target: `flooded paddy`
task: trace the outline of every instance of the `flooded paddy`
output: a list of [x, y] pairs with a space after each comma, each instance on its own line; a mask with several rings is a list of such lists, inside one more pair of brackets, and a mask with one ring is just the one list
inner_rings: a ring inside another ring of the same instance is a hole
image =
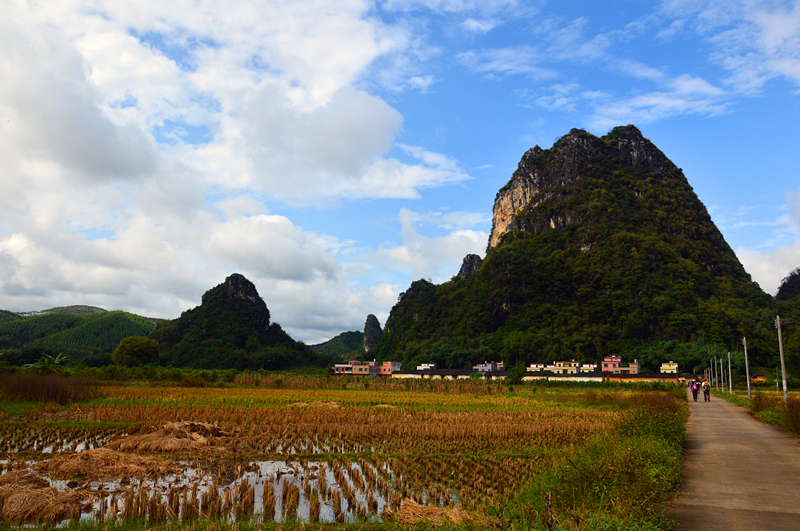
[[[445, 511], [472, 511], [497, 503], [552, 462], [549, 453], [607, 428], [610, 412], [547, 408], [490, 397], [492, 409], [483, 406], [472, 396], [440, 396], [439, 410], [349, 405], [290, 402], [282, 406], [260, 407], [228, 401], [214, 406], [170, 405], [100, 405], [76, 415], [71, 424], [60, 422], [9, 422], [0, 426], [0, 498], [4, 520], [14, 522], [73, 519], [170, 521], [204, 519], [322, 522], [380, 521], [397, 515], [405, 507]], [[219, 390], [179, 390], [191, 395], [182, 402], [197, 401], [197, 393], [223, 392]], [[408, 403], [408, 394], [397, 397]], [[199, 419], [179, 422], [175, 418]], [[353, 400], [353, 392], [342, 395]]]

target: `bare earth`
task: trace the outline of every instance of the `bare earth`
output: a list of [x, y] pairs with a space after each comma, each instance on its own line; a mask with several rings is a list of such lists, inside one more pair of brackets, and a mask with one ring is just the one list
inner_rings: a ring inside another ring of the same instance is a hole
[[754, 419], [746, 410], [713, 396], [710, 403], [703, 402], [701, 391], [695, 403], [689, 393], [690, 417], [687, 426], [687, 452], [682, 471], [683, 483], [679, 494], [667, 515], [678, 521], [677, 531], [745, 531], [800, 530], [800, 438]]

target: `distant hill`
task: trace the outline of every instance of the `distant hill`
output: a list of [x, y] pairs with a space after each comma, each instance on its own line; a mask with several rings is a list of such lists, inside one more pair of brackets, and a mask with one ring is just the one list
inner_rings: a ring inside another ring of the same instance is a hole
[[310, 348], [327, 355], [341, 359], [355, 356], [359, 349], [362, 345], [364, 336], [362, 332], [354, 331], [348, 331], [342, 333], [327, 341], [316, 345], [310, 345]]
[[16, 313], [4, 310], [0, 310], [0, 323], [8, 322], [21, 319], [23, 317]]
[[501, 358], [508, 364], [562, 360], [596, 361], [612, 353], [640, 359], [650, 371], [674, 355], [688, 371], [703, 364], [714, 353], [735, 349], [747, 335], [750, 358], [765, 365], [773, 362], [775, 300], [754, 284], [692, 189], [683, 172], [633, 126], [618, 127], [602, 138], [576, 128], [545, 150], [536, 146], [524, 154], [508, 184], [495, 195], [493, 223], [485, 260], [471, 255], [453, 280], [437, 286], [423, 279], [412, 283], [393, 308], [376, 351], [377, 359], [401, 360], [407, 365], [430, 360], [444, 367], [462, 367], [483, 359]]
[[83, 305], [71, 305], [73, 306], [59, 307], [39, 311], [21, 312], [18, 314], [24, 317], [32, 317], [57, 313], [64, 314], [82, 314], [103, 313], [108, 311], [98, 307]]
[[[63, 313], [51, 311], [39, 312], [37, 316], [6, 320], [0, 320], [0, 349], [13, 351], [7, 357], [12, 364], [22, 364], [35, 362], [43, 353], [62, 353], [68, 355], [73, 365], [102, 354], [110, 354], [123, 338], [131, 336], [149, 336], [156, 325], [149, 319], [122, 311], [110, 312], [103, 310], [74, 313]], [[2, 317], [12, 312], [3, 312]]]
[[274, 370], [307, 365], [326, 366], [332, 362], [330, 356], [320, 353], [293, 339], [276, 323], [270, 323], [270, 312], [253, 284], [240, 274], [232, 274], [221, 284], [209, 290], [203, 295], [201, 305], [185, 312], [177, 319], [160, 323], [151, 335], [159, 344], [161, 362], [165, 365], [209, 369], [265, 369]]

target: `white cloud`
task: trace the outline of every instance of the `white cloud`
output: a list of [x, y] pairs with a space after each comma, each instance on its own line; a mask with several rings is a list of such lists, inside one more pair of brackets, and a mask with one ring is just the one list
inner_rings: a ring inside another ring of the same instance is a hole
[[736, 250], [736, 254], [746, 270], [765, 292], [775, 295], [782, 279], [795, 269], [800, 266], [800, 238], [792, 244], [768, 250], [756, 250], [740, 248]]
[[87, 78], [82, 58], [62, 35], [48, 27], [26, 28], [4, 17], [0, 24], [0, 46], [4, 51], [0, 66], [0, 77], [4, 80], [0, 87], [0, 157], [4, 160], [3, 183], [24, 165], [52, 163], [74, 176], [87, 180], [127, 179], [155, 171], [159, 156], [147, 136], [133, 126], [115, 125], [98, 106], [100, 96], [95, 87]]
[[477, 20], [472, 18], [468, 18], [460, 24], [466, 30], [470, 32], [477, 33], [487, 33], [497, 26], [497, 22], [491, 19], [487, 20]]
[[521, 75], [536, 79], [546, 79], [556, 77], [556, 71], [538, 65], [545, 60], [545, 55], [528, 46], [519, 46], [492, 50], [463, 52], [457, 55], [458, 60], [473, 71], [489, 77], [500, 75], [504, 76]]
[[728, 83], [738, 92], [745, 94], [757, 94], [770, 79], [781, 77], [795, 84], [800, 84], [800, 4], [791, 1], [757, 2], [746, 0], [734, 0], [729, 2], [668, 0], [662, 3], [660, 14], [666, 19], [675, 18], [670, 27], [680, 20], [680, 27], [690, 27], [714, 47], [711, 58], [730, 72]]
[[403, 237], [403, 245], [380, 249], [374, 254], [378, 264], [396, 264], [406, 269], [413, 278], [430, 278], [439, 283], [449, 279], [458, 272], [463, 257], [469, 254], [484, 254], [488, 238], [488, 232], [462, 229], [452, 231], [440, 237], [429, 237], [419, 234], [415, 228], [415, 223], [426, 222], [432, 218], [428, 215], [421, 215], [404, 208], [398, 213]]

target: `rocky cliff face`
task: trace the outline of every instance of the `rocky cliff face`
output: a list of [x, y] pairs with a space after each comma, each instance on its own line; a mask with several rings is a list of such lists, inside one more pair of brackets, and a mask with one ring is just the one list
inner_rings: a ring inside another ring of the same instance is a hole
[[368, 352], [378, 344], [383, 334], [383, 331], [377, 318], [373, 314], [369, 314], [365, 322], [363, 343], [364, 351]]
[[461, 279], [465, 279], [470, 277], [474, 275], [479, 269], [482, 263], [482, 259], [478, 255], [474, 254], [469, 254], [464, 257], [459, 273], [458, 272], [457, 277]]
[[[583, 178], [588, 165], [602, 163], [608, 159], [609, 153], [608, 146], [613, 144], [619, 161], [629, 166], [636, 166], [653, 173], [662, 172], [671, 163], [634, 125], [615, 128], [608, 136], [599, 139], [579, 129], [575, 129], [557, 141], [549, 151], [536, 146], [525, 153], [511, 179], [496, 195], [493, 210], [493, 225], [488, 244], [488, 251], [500, 245], [504, 236], [517, 231], [534, 234], [547, 229], [564, 228], [567, 224], [584, 221], [574, 212], [561, 210], [546, 216], [524, 216], [540, 205], [563, 201], [565, 187]], [[586, 241], [580, 247], [585, 251], [591, 248], [592, 242]]]

